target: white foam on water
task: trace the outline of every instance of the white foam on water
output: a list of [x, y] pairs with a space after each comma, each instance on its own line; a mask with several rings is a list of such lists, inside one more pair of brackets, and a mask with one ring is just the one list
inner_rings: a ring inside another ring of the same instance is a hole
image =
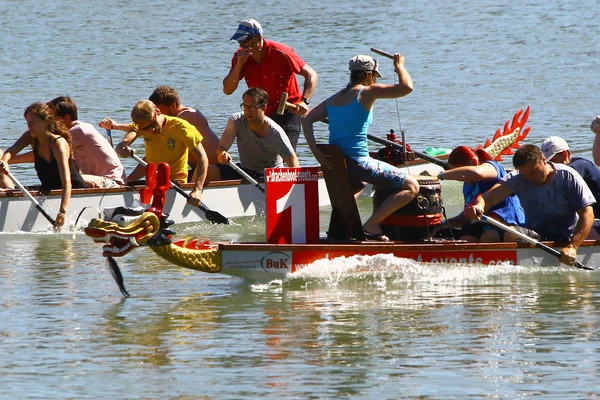
[[[506, 263], [495, 265], [469, 264], [425, 263], [405, 258], [399, 258], [389, 254], [379, 254], [370, 256], [361, 255], [318, 260], [308, 265], [304, 268], [288, 276], [286, 280], [290, 281], [298, 279], [311, 280], [321, 280], [331, 283], [340, 282], [346, 280], [359, 278], [363, 279], [372, 278], [376, 280], [393, 280], [397, 282], [411, 283], [424, 282], [432, 283], [467, 282], [485, 281], [492, 277], [515, 273], [524, 274], [529, 274], [562, 270], [562, 267], [527, 267], [517, 266]], [[569, 270], [573, 269], [565, 267]]]

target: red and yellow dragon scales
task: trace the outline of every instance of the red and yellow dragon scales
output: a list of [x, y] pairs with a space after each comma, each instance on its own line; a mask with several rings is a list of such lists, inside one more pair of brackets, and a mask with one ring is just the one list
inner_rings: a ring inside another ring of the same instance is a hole
[[[110, 260], [114, 257], [124, 256], [136, 247], [147, 246], [158, 255], [173, 264], [203, 272], [216, 273], [221, 271], [221, 255], [217, 247], [209, 244], [207, 240], [192, 239], [172, 241], [173, 232], [168, 227], [173, 224], [163, 212], [167, 190], [171, 186], [169, 164], [162, 163], [157, 167], [149, 163], [147, 171], [147, 186], [141, 190], [140, 195], [143, 204], [151, 206], [147, 209], [143, 207], [136, 208], [118, 207], [104, 210], [105, 219], [93, 219], [85, 229], [85, 233], [96, 242], [104, 244], [102, 254]], [[524, 128], [529, 115], [529, 106], [524, 113], [520, 109], [514, 116], [511, 123], [507, 121], [502, 132], [498, 129], [492, 140], [487, 140], [484, 148], [494, 159], [501, 160], [501, 156], [513, 154], [512, 149], [518, 148], [518, 142], [527, 136], [531, 127]]]

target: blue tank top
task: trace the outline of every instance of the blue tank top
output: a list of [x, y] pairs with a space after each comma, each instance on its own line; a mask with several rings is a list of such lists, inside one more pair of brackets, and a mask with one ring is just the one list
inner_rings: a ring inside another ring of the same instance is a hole
[[[53, 189], [62, 189], [62, 184], [58, 164], [53, 155], [52, 148], [57, 139], [54, 139], [50, 145], [50, 161], [48, 161], [38, 154], [37, 148], [38, 140], [34, 141], [33, 149], [34, 157], [34, 166], [41, 184], [42, 189], [50, 190]], [[77, 166], [72, 158], [69, 156], [69, 164], [72, 188], [81, 188], [85, 187], [85, 184]]]
[[367, 140], [367, 131], [373, 120], [372, 111], [367, 111], [359, 102], [358, 98], [363, 88], [361, 88], [356, 99], [344, 106], [334, 106], [330, 104], [330, 100], [327, 100], [326, 107], [329, 120], [329, 144], [336, 145], [341, 148], [345, 156], [365, 157], [369, 155]]
[[[488, 212], [494, 212], [507, 224], [519, 226], [525, 226], [525, 216], [520, 201], [516, 195], [511, 195], [491, 208]], [[464, 183], [463, 188], [463, 193], [466, 205], [468, 203], [478, 195], [486, 192], [503, 178], [507, 173], [502, 165], [495, 161], [486, 161], [496, 169], [497, 177], [494, 179], [482, 181], [472, 184]]]

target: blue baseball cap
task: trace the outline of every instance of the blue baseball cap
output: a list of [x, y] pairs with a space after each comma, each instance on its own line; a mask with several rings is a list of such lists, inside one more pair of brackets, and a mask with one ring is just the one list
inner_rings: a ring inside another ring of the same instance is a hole
[[259, 22], [253, 19], [248, 19], [246, 20], [242, 20], [239, 24], [237, 29], [234, 35], [229, 39], [232, 40], [241, 41], [246, 39], [248, 36], [253, 35], [263, 36], [263, 31], [262, 27]]

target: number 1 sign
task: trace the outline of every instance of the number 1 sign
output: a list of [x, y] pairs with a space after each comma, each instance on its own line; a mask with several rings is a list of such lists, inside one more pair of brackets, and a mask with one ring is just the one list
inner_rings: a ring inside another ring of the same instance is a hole
[[319, 239], [319, 211], [318, 188], [318, 167], [302, 167], [298, 168], [272, 168], [266, 169], [266, 201], [267, 243], [278, 244], [287, 244], [316, 243]]

